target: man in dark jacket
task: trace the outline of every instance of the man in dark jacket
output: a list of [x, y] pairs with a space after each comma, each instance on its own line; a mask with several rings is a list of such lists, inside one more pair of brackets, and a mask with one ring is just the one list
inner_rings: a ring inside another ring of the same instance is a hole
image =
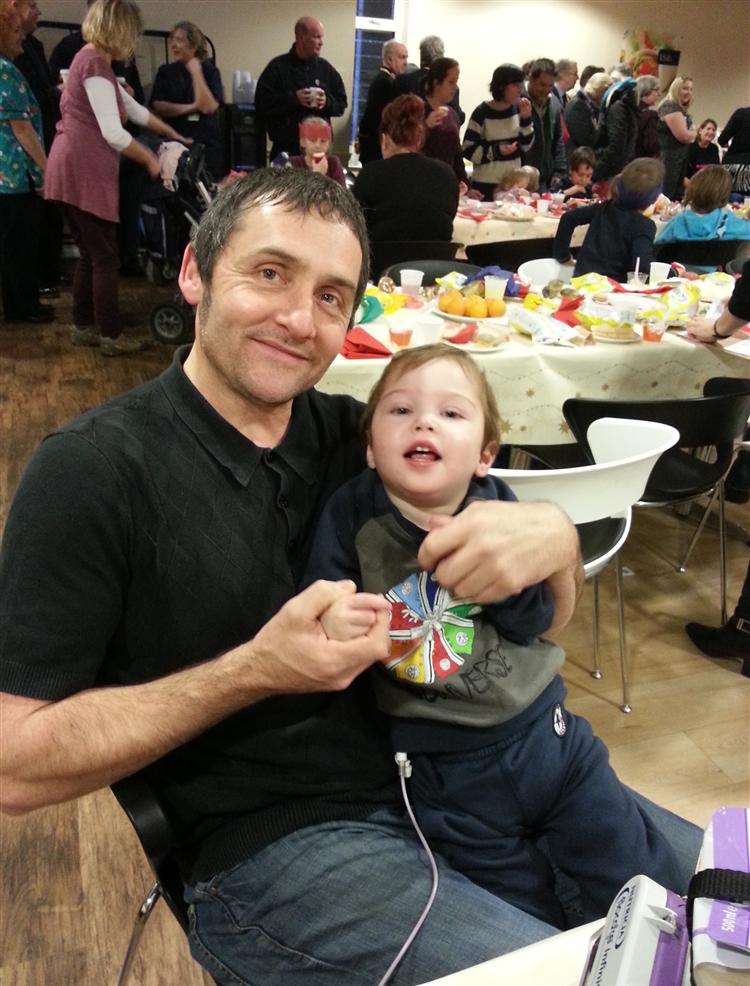
[[[419, 44], [420, 54], [420, 68], [405, 72], [398, 79], [396, 83], [396, 95], [411, 93], [422, 95], [422, 83], [425, 78], [432, 63], [437, 59], [445, 56], [445, 48], [443, 40], [434, 34], [422, 39]], [[448, 105], [454, 110], [461, 126], [465, 121], [465, 114], [460, 106], [460, 91], [457, 87], [454, 97]]]
[[359, 155], [362, 165], [381, 158], [379, 139], [379, 129], [383, 110], [396, 96], [396, 82], [398, 77], [404, 73], [409, 55], [406, 46], [392, 38], [383, 45], [382, 62], [377, 74], [371, 83], [368, 92], [366, 107], [359, 124]]
[[257, 110], [263, 119], [272, 142], [271, 159], [283, 151], [291, 155], [300, 155], [298, 126], [305, 117], [313, 115], [328, 119], [343, 115], [347, 106], [347, 96], [342, 78], [333, 66], [320, 56], [324, 37], [324, 26], [314, 17], [304, 16], [295, 23], [295, 40], [289, 52], [273, 58], [264, 69], [258, 80], [255, 97]]
[[565, 179], [567, 175], [566, 158], [562, 136], [562, 112], [559, 101], [550, 96], [555, 80], [555, 64], [551, 59], [541, 58], [534, 61], [531, 66], [527, 85], [528, 93], [532, 106], [532, 116], [534, 128], [534, 142], [531, 148], [523, 154], [524, 163], [536, 167], [540, 174], [540, 192], [546, 191], [554, 184]]
[[[626, 79], [619, 83], [618, 88], [611, 94], [601, 123], [597, 148], [597, 164], [593, 177], [593, 182], [610, 181], [631, 161], [635, 158], [635, 148], [638, 131], [638, 113], [636, 101], [636, 84], [634, 79]], [[607, 98], [605, 94], [603, 106]]]

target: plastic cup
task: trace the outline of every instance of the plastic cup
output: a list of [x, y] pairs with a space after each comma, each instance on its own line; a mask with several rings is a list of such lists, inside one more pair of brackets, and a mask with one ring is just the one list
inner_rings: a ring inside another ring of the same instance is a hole
[[662, 262], [651, 262], [648, 282], [650, 286], [654, 286], [663, 281], [667, 280], [671, 269], [671, 264]]
[[410, 344], [413, 331], [412, 327], [389, 327], [389, 333], [391, 344], [400, 349], [407, 348]]
[[484, 278], [485, 292], [485, 299], [503, 299], [506, 290], [508, 279], [502, 278], [495, 276], [487, 276]]
[[400, 273], [400, 283], [403, 293], [415, 296], [419, 295], [419, 290], [422, 284], [424, 274], [423, 271], [411, 269], [402, 269]]
[[541, 198], [537, 200], [536, 206], [538, 215], [544, 215], [548, 214], [550, 200]]
[[126, 84], [126, 80], [125, 77], [119, 76], [116, 77], [118, 83], [123, 86], [127, 85]]
[[552, 202], [557, 203], [555, 204], [560, 204], [564, 203], [565, 197], [564, 193], [558, 192], [552, 194], [551, 197]]
[[63, 86], [65, 86], [67, 82], [68, 77], [70, 73], [70, 69], [60, 69], [59, 72], [62, 82]]
[[638, 287], [644, 287], [647, 283], [648, 275], [644, 272], [640, 271], [636, 272], [632, 271], [628, 272], [627, 281], [627, 286]]
[[642, 337], [644, 342], [661, 342], [665, 332], [666, 326], [664, 322], [643, 322], [643, 333]]

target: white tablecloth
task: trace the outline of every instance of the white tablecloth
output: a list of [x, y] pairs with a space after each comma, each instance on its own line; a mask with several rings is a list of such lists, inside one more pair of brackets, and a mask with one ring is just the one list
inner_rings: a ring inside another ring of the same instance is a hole
[[423, 986], [577, 986], [588, 954], [588, 947], [591, 936], [604, 922], [595, 921], [452, 975], [435, 980]]
[[[554, 238], [559, 222], [559, 218], [547, 216], [536, 217], [529, 221], [522, 222], [492, 219], [488, 219], [478, 222], [457, 215], [454, 220], [452, 240], [466, 246], [497, 242]], [[581, 226], [574, 230], [571, 246], [580, 246], [589, 226]]]
[[[569, 397], [616, 399], [651, 399], [699, 396], [706, 380], [715, 376], [750, 377], [750, 361], [727, 353], [718, 346], [695, 345], [669, 332], [660, 343], [611, 344], [599, 343], [575, 349], [552, 346], [535, 346], [527, 338], [512, 334], [511, 340], [495, 353], [480, 354], [475, 357], [484, 370], [498, 402], [503, 440], [514, 444], [556, 444], [574, 441], [562, 415], [562, 404]], [[387, 363], [386, 359], [347, 360], [339, 355], [318, 385], [318, 389], [330, 393], [346, 393], [364, 401]]]

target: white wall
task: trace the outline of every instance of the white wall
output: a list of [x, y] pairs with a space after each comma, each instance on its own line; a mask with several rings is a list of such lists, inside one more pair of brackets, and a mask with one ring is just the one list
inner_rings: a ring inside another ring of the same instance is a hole
[[488, 95], [488, 86], [494, 67], [504, 62], [523, 63], [535, 57], [573, 58], [581, 69], [587, 64], [610, 66], [618, 60], [625, 31], [632, 28], [646, 28], [658, 34], [672, 35], [674, 46], [682, 51], [680, 70], [693, 76], [695, 83], [694, 115], [699, 119], [713, 115], [723, 124], [735, 107], [750, 104], [750, 1], [741, 0], [548, 0], [407, 0], [405, 39], [413, 61], [418, 61], [418, 41], [425, 35], [437, 33], [445, 40], [446, 54], [457, 59], [461, 66], [461, 104], [467, 115]]
[[[210, 37], [216, 47], [217, 61], [224, 82], [227, 99], [231, 99], [232, 72], [238, 68], [248, 69], [256, 79], [271, 58], [288, 50], [293, 42], [293, 26], [298, 17], [308, 14], [319, 18], [324, 23], [325, 35], [323, 54], [341, 74], [351, 101], [353, 72], [355, 0], [311, 0], [305, 3], [294, 0], [172, 0], [139, 0], [146, 28], [168, 30], [177, 20], [192, 20]], [[84, 0], [39, 0], [43, 19], [80, 22], [86, 10]], [[337, 148], [348, 146], [349, 111], [333, 124]], [[139, 51], [139, 59], [148, 56], [143, 44]], [[155, 57], [161, 59], [162, 53], [158, 48], [153, 48]]]

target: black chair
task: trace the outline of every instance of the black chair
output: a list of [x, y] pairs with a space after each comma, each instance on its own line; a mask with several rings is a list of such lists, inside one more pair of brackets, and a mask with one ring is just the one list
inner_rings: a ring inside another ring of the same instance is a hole
[[707, 240], [703, 241], [686, 241], [660, 244], [656, 242], [654, 250], [654, 258], [659, 261], [667, 262], [676, 261], [687, 266], [711, 266], [725, 269], [728, 264], [733, 261], [746, 241], [740, 240]]
[[531, 260], [546, 258], [552, 256], [553, 239], [549, 238], [542, 239], [512, 240], [470, 245], [466, 246], [466, 254], [470, 263], [484, 267], [496, 265], [506, 270], [515, 272], [521, 264]]
[[118, 980], [118, 986], [124, 986], [128, 979], [141, 937], [147, 922], [158, 900], [163, 898], [186, 936], [189, 929], [188, 909], [183, 896], [184, 885], [174, 853], [175, 838], [172, 829], [153, 788], [142, 772], [115, 782], [110, 788], [129, 819], [139, 839], [156, 881], [144, 899], [139, 909]]
[[373, 279], [380, 277], [385, 270], [394, 265], [416, 260], [452, 260], [455, 256], [460, 244], [447, 241], [375, 241], [371, 242], [371, 275]]
[[[654, 421], [672, 425], [681, 433], [678, 445], [660, 457], [653, 470], [643, 496], [636, 506], [655, 507], [688, 503], [704, 495], [710, 495], [708, 507], [693, 536], [683, 559], [676, 567], [682, 572], [705, 523], [709, 509], [718, 496], [719, 506], [721, 601], [722, 623], [726, 623], [726, 585], [724, 480], [733, 462], [735, 442], [741, 439], [750, 413], [750, 379], [720, 377], [705, 382], [703, 397], [652, 401], [626, 401], [571, 398], [563, 403], [563, 413], [587, 462], [594, 461], [586, 439], [587, 427], [602, 416]], [[687, 451], [715, 448], [713, 462]]]
[[479, 272], [481, 268], [477, 266], [454, 260], [416, 260], [412, 259], [393, 264], [384, 271], [382, 275], [392, 278], [398, 285], [401, 269], [412, 269], [424, 271], [423, 286], [434, 286], [436, 278], [441, 277], [450, 272], [455, 271], [471, 276]]

